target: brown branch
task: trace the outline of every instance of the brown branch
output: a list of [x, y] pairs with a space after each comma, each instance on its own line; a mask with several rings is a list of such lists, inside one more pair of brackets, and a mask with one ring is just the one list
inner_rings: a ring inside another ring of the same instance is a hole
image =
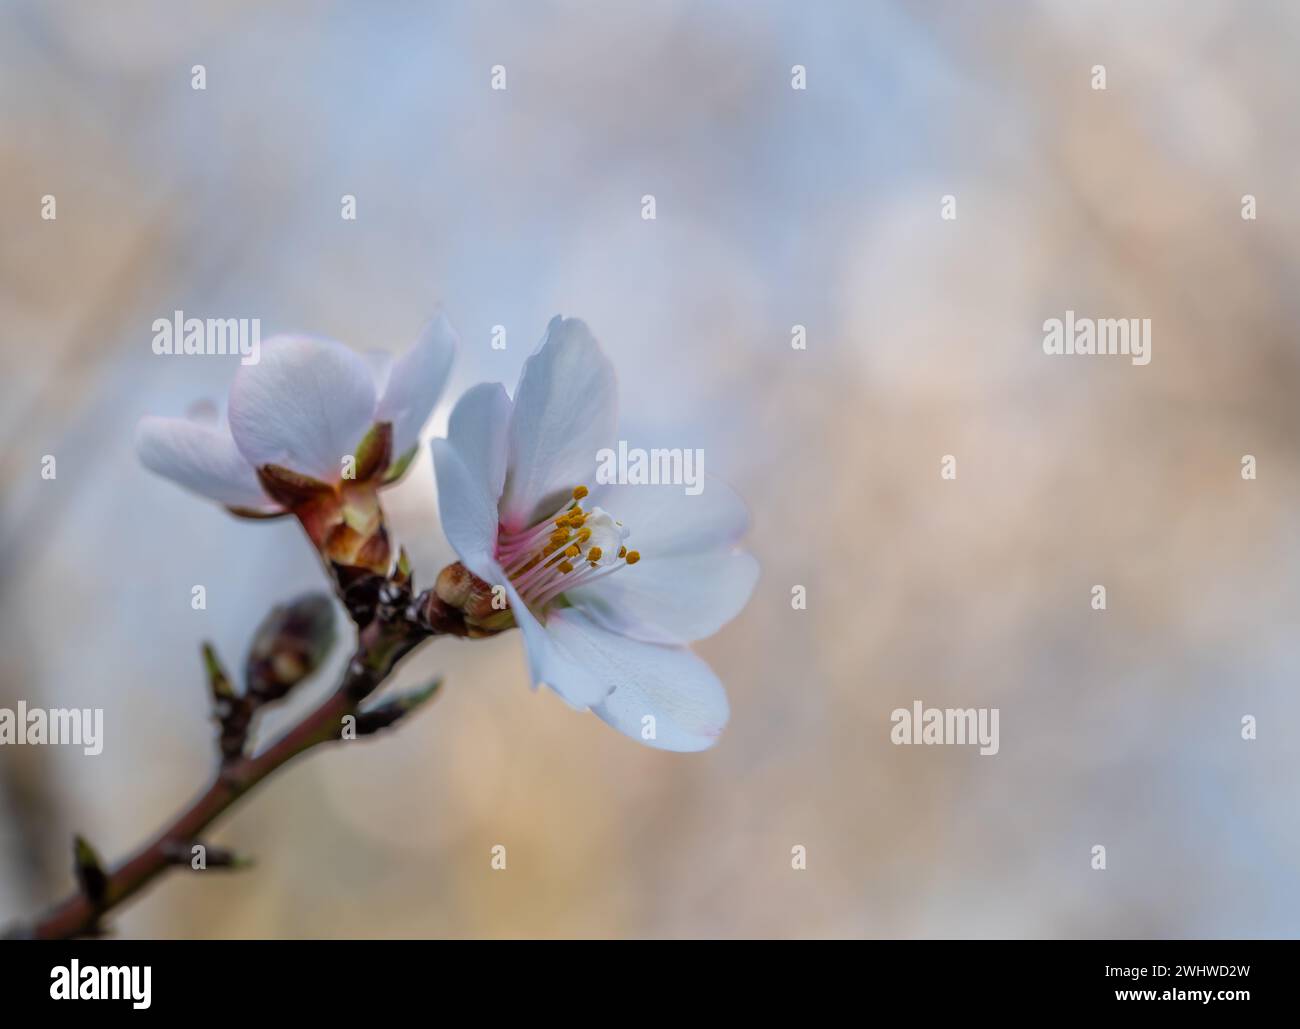
[[191, 846], [209, 826], [254, 787], [301, 754], [326, 741], [341, 739], [344, 716], [357, 715], [361, 703], [383, 683], [399, 661], [422, 642], [437, 635], [467, 635], [463, 618], [428, 592], [411, 601], [409, 592], [400, 589], [391, 593], [387, 584], [379, 588], [374, 617], [359, 632], [357, 648], [336, 691], [259, 755], [238, 757], [222, 765], [207, 790], [165, 827], [156, 838], [106, 875], [106, 880], [93, 896], [82, 888], [31, 926], [17, 929], [10, 935], [26, 938], [61, 939], [100, 933], [102, 917], [154, 882], [162, 873], [175, 866], [177, 848]]

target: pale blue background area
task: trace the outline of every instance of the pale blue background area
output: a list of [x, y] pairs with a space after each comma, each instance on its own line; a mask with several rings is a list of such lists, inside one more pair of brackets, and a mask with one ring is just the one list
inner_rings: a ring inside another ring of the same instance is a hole
[[[138, 468], [130, 443], [136, 419], [225, 394], [234, 362], [152, 356], [150, 324], [158, 316], [261, 317], [264, 331], [313, 331], [364, 348], [403, 348], [441, 302], [464, 339], [448, 397], [485, 378], [510, 384], [553, 313], [585, 317], [619, 368], [625, 436], [642, 445], [694, 447], [750, 500], [763, 578], [747, 612], [700, 649], [728, 683], [733, 723], [716, 751], [688, 758], [651, 752], [526, 687], [520, 640], [436, 644], [413, 661], [402, 681], [445, 671], [447, 695], [391, 740], [311, 759], [245, 805], [213, 838], [260, 859], [248, 876], [174, 878], [119, 917], [123, 934], [220, 936], [645, 935], [1275, 936], [1297, 933], [1298, 521], [1296, 294], [1297, 11], [1288, 3], [815, 3], [8, 3], [0, 11], [0, 412], [4, 546], [0, 556], [0, 703], [103, 706], [110, 738], [100, 758], [49, 748], [0, 751], [0, 919], [31, 913], [69, 885], [67, 839], [80, 830], [117, 858], [204, 781], [211, 746], [196, 648], [210, 637], [234, 664], [266, 607], [320, 582], [314, 556], [292, 524], [242, 524]], [[1154, 320], [1153, 364], [1044, 358], [1040, 325], [1065, 310]], [[1000, 707], [1001, 754], [889, 744], [889, 711], [912, 703]], [[388, 506], [426, 584], [452, 555], [440, 535], [426, 454]], [[489, 847], [510, 847], [510, 872], [489, 874]], [[1092, 584], [1108, 585], [1109, 610], [1088, 609]], [[958, 456], [958, 481], [939, 481], [941, 455]], [[1239, 479], [1241, 454], [1258, 456], [1259, 480]], [[1259, 220], [1240, 220], [1241, 194], [1257, 195]], [[808, 611], [789, 609], [792, 584], [809, 587]], [[808, 351], [789, 349], [792, 324], [808, 326]], [[208, 611], [189, 610], [192, 584], [208, 587]], [[339, 219], [341, 195], [357, 196], [358, 221]], [[1088, 869], [1095, 843], [1108, 846], [1108, 871]], [[808, 67], [808, 90], [790, 90], [791, 65]], [[809, 848], [806, 873], [788, 867], [794, 844]], [[58, 221], [39, 220], [44, 194], [57, 195]], [[1245, 713], [1259, 719], [1258, 741], [1238, 738]], [[1092, 65], [1107, 65], [1108, 90], [1089, 89]], [[957, 196], [958, 220], [939, 220], [942, 195]], [[45, 453], [58, 456], [58, 480], [38, 478]], [[507, 91], [488, 89], [494, 64], [507, 68]], [[194, 63], [207, 66], [207, 90], [189, 88]], [[657, 220], [640, 219], [644, 193], [657, 196]], [[495, 324], [508, 328], [507, 350], [490, 349]]]

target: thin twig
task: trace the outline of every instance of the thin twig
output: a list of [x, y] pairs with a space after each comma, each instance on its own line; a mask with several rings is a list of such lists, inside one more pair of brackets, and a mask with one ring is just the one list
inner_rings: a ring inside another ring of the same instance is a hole
[[381, 598], [375, 618], [360, 630], [356, 649], [336, 691], [259, 755], [241, 757], [221, 765], [211, 785], [149, 843], [120, 865], [107, 873], [103, 888], [90, 895], [84, 889], [71, 896], [30, 927], [17, 928], [11, 935], [24, 938], [60, 939], [100, 934], [102, 917], [156, 880], [163, 872], [175, 867], [177, 848], [191, 846], [209, 826], [254, 787], [301, 754], [326, 741], [340, 739], [345, 716], [357, 714], [362, 702], [379, 688], [402, 658], [430, 637], [467, 634], [462, 620], [429, 592], [404, 605], [400, 600], [411, 600], [408, 592], [404, 598]]

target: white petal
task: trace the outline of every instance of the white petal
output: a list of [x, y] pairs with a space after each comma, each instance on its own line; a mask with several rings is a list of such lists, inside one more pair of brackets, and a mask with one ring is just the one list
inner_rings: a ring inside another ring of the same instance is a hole
[[136, 449], [141, 462], [152, 471], [204, 496], [230, 506], [244, 507], [260, 511], [270, 511], [279, 509], [261, 489], [254, 470], [240, 453], [226, 426], [176, 418], [145, 417], [139, 423], [136, 434]]
[[498, 523], [495, 499], [487, 495], [482, 476], [468, 468], [457, 450], [448, 440], [439, 438], [431, 441], [438, 493], [439, 512], [444, 534], [463, 564], [478, 576], [494, 583], [501, 580], [494, 558]]
[[608, 575], [589, 586], [566, 591], [565, 597], [604, 629], [647, 642], [674, 644], [687, 643], [710, 636], [741, 612], [751, 596], [758, 577], [759, 564], [751, 554], [740, 551], [713, 550], [704, 553], [648, 558]]
[[395, 360], [394, 355], [388, 351], [378, 350], [367, 350], [361, 355], [370, 369], [374, 383], [376, 397], [382, 397], [386, 389]]
[[[592, 707], [593, 712], [616, 729], [648, 745], [672, 751], [698, 751], [713, 746], [729, 719], [729, 708], [724, 688], [707, 664], [688, 650], [636, 641], [603, 630], [572, 607], [551, 614], [545, 630], [571, 660], [585, 668], [613, 691]], [[653, 717], [654, 739], [646, 739], [647, 716]]]
[[470, 389], [460, 398], [450, 416], [448, 440], [457, 451], [471, 473], [480, 478], [483, 492], [496, 504], [502, 492], [506, 470], [508, 431], [512, 404], [501, 383], [482, 383]]
[[539, 623], [503, 572], [497, 567], [492, 576], [480, 576], [491, 583], [504, 585], [515, 620], [524, 638], [532, 686], [546, 685], [575, 709], [586, 710], [603, 700], [609, 694], [609, 685], [593, 670], [577, 660]]
[[415, 344], [393, 363], [376, 410], [376, 421], [390, 421], [393, 425], [393, 459], [399, 458], [418, 442], [420, 432], [438, 402], [448, 377], [457, 345], [457, 337], [446, 316], [440, 312], [424, 330]]
[[643, 559], [699, 553], [733, 546], [748, 529], [749, 519], [745, 504], [730, 486], [717, 478], [705, 476], [701, 493], [690, 496], [681, 485], [622, 485], [600, 486], [594, 490], [591, 502], [605, 508], [630, 531], [625, 545], [640, 552]]
[[577, 664], [557, 646], [533, 615], [494, 558], [497, 523], [496, 503], [488, 495], [483, 477], [469, 469], [450, 440], [434, 439], [432, 443], [443, 532], [466, 568], [489, 584], [504, 586], [517, 624], [523, 633], [531, 680], [534, 686], [545, 683], [573, 706], [584, 710], [605, 697], [608, 689], [586, 669]]
[[583, 322], [573, 319], [563, 320], [557, 316], [551, 321], [539, 349], [526, 361], [516, 393], [509, 433], [509, 464], [501, 507], [503, 524], [511, 531], [522, 529], [554, 510], [574, 486], [591, 483], [599, 450], [612, 444], [616, 423], [617, 389], [614, 370]]
[[375, 399], [372, 372], [362, 357], [337, 342], [312, 338], [279, 336], [263, 342], [260, 363], [239, 367], [230, 393], [229, 418], [235, 442], [251, 465], [275, 464], [331, 483], [340, 477], [343, 458], [354, 453], [374, 421]]

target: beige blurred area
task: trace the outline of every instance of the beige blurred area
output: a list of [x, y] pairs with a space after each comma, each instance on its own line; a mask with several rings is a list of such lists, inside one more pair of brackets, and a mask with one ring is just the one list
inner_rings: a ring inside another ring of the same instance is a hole
[[[1300, 722], [1300, 351], [1297, 338], [1299, 11], [1292, 3], [484, 3], [92, 3], [14, 0], [0, 9], [0, 483], [0, 706], [103, 707], [107, 744], [98, 758], [68, 748], [0, 747], [0, 923], [32, 916], [69, 889], [73, 832], [119, 860], [206, 783], [214, 752], [197, 647], [210, 638], [234, 665], [268, 607], [322, 583], [314, 554], [294, 525], [241, 523], [137, 466], [134, 422], [226, 394], [232, 362], [153, 356], [150, 323], [179, 309], [199, 317], [260, 317], [264, 333], [308, 330], [364, 348], [400, 349], [441, 302], [464, 339], [447, 400], [483, 379], [509, 384], [555, 312], [586, 318], [619, 369], [623, 436], [643, 446], [694, 446], [749, 502], [762, 577], [748, 609], [699, 649], [728, 685], [732, 722], [715, 750], [691, 756], [648, 750], [527, 684], [520, 638], [433, 642], [402, 666], [398, 686], [446, 676], [438, 702], [391, 735], [310, 755], [251, 795], [209, 838], [257, 859], [246, 873], [174, 874], [112, 919], [119, 935], [163, 937], [554, 937], [1293, 936], [1300, 930], [1297, 726]], [[1152, 319], [1152, 362], [1044, 355], [1042, 323], [1065, 313]], [[913, 704], [1000, 710], [1000, 750], [892, 745], [890, 712]], [[386, 503], [425, 584], [454, 556], [440, 534], [428, 452]], [[335, 665], [263, 728], [270, 734], [328, 690]], [[208, 610], [190, 610], [191, 585], [206, 585]], [[340, 219], [342, 195], [357, 197], [357, 220]], [[791, 66], [807, 68], [807, 90], [791, 90]], [[792, 325], [807, 327], [807, 350], [791, 349]], [[489, 89], [492, 66], [506, 69], [508, 89]], [[445, 427], [445, 401], [424, 436]]]

